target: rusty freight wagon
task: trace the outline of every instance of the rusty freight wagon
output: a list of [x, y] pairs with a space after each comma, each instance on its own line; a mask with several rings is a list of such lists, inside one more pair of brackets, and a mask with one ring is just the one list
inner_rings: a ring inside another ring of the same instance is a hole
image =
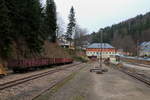
[[32, 59], [18, 60], [14, 60], [8, 61], [8, 68], [12, 69], [14, 72], [21, 72], [33, 69], [45, 67], [53, 65], [57, 65], [68, 64], [73, 62], [73, 59], [69, 58], [39, 58], [37, 59]]

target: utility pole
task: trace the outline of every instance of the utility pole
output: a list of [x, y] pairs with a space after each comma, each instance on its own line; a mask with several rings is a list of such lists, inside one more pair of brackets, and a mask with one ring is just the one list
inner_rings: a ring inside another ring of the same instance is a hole
[[137, 60], [139, 57], [139, 40], [138, 39], [136, 44], [137, 46]]
[[99, 37], [100, 41], [99, 45], [100, 43], [100, 48], [99, 48], [101, 52], [100, 55], [99, 66], [99, 70], [96, 71], [97, 74], [103, 74], [103, 73], [108, 71], [108, 69], [104, 68], [103, 67], [102, 60], [103, 62], [103, 49], [105, 45], [103, 42], [103, 30], [101, 29], [100, 34], [100, 39]]
[[100, 55], [99, 60], [99, 66], [101, 71], [102, 69], [102, 58], [103, 46], [103, 31], [100, 31], [100, 39], [99, 37], [100, 41], [99, 39], [100, 43], [99, 41], [100, 48], [99, 46], [100, 51], [99, 54], [100, 54], [99, 57]]
[[103, 47], [104, 43], [103, 45], [103, 31], [101, 28], [100, 33], [99, 37], [100, 35], [99, 39], [98, 50], [98, 55], [99, 53], [98, 57], [99, 55], [98, 60], [99, 58], [98, 63], [98, 68], [90, 69], [90, 72], [96, 72], [96, 74], [103, 74], [103, 72], [107, 72], [109, 70], [107, 69], [103, 69], [102, 66], [102, 60], [103, 56], [102, 58]]

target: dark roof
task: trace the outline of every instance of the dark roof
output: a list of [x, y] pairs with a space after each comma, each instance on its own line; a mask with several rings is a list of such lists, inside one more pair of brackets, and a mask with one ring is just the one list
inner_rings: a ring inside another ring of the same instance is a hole
[[94, 43], [90, 45], [86, 48], [102, 48], [100, 47], [105, 48], [114, 48], [114, 47], [107, 43]]
[[142, 46], [150, 46], [150, 41], [148, 42], [143, 42], [139, 45]]
[[141, 46], [141, 50], [146, 52], [150, 52], [150, 40], [149, 42], [145, 42], [141, 43], [140, 48]]

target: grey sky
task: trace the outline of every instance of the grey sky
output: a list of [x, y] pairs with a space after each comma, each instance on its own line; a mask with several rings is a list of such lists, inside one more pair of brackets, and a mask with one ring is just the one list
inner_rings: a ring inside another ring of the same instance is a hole
[[[90, 31], [89, 32], [97, 31], [101, 28], [103, 28], [107, 26], [112, 26], [110, 25], [115, 24], [125, 20], [137, 16], [135, 15], [144, 14], [150, 11], [150, 0], [55, 0], [57, 6], [57, 10], [64, 20], [67, 25], [68, 21], [68, 17], [69, 11], [72, 5], [74, 6], [76, 14], [76, 18], [78, 23], [81, 27], [86, 28]], [[43, 0], [44, 3], [45, 0]]]

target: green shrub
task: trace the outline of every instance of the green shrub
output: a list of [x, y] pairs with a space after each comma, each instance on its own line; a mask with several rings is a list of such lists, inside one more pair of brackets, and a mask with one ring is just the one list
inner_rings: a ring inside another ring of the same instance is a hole
[[88, 62], [88, 59], [84, 57], [80, 56], [75, 56], [74, 58], [76, 61], [85, 62], [83, 63]]

